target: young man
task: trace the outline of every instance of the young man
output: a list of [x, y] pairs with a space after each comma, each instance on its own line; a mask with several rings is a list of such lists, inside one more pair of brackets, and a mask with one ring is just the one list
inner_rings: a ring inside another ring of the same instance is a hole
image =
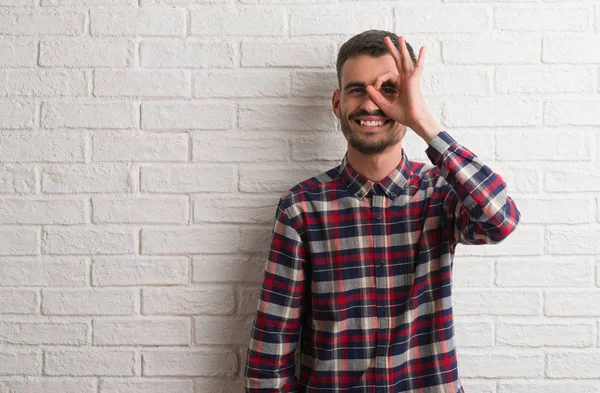
[[[339, 87], [332, 96], [333, 109], [348, 142], [348, 149], [339, 166], [294, 186], [280, 198], [258, 306], [246, 359], [246, 391], [254, 393], [280, 392], [383, 393], [402, 392], [425, 393], [464, 393], [458, 373], [451, 299], [451, 282], [454, 252], [457, 244], [497, 244], [516, 229], [520, 214], [501, 177], [441, 128], [428, 111], [420, 90], [425, 51], [423, 46], [416, 61], [411, 46], [390, 32], [370, 30], [353, 37], [340, 48], [337, 65]], [[401, 145], [408, 126], [428, 144], [426, 153], [433, 165], [410, 161]], [[302, 357], [299, 376], [295, 376], [294, 352], [300, 341]]]

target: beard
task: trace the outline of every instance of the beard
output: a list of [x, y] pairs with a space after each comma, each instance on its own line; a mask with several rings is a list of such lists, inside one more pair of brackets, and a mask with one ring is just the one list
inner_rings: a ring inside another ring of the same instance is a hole
[[393, 146], [400, 142], [403, 137], [406, 133], [406, 126], [402, 131], [402, 124], [392, 121], [388, 126], [387, 130], [370, 133], [362, 131], [356, 123], [352, 120], [348, 120], [348, 118], [354, 118], [361, 115], [359, 114], [347, 117], [345, 113], [341, 113], [340, 120], [340, 124], [342, 131], [350, 146], [365, 155], [373, 155], [381, 153], [389, 147]]

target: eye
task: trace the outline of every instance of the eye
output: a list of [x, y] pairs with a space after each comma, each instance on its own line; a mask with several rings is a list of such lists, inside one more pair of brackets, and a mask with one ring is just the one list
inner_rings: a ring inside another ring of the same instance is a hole
[[385, 93], [392, 94], [396, 92], [396, 89], [392, 87], [385, 87], [380, 90]]
[[353, 93], [357, 91], [362, 90], [362, 88], [357, 88], [359, 87], [355, 88], [354, 88], [349, 91], [349, 93]]

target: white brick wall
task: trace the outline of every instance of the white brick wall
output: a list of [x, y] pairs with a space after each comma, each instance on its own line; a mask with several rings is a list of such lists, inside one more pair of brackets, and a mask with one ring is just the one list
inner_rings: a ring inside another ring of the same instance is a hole
[[[422, 88], [431, 110], [445, 129], [502, 175], [523, 216], [517, 232], [499, 246], [457, 248], [454, 278], [459, 371], [468, 393], [595, 393], [600, 391], [600, 35], [600, 3], [588, 0], [401, 0], [0, 0], [0, 392], [60, 393], [242, 393], [243, 364], [278, 196], [294, 184], [337, 164], [347, 148], [329, 104], [336, 83], [335, 58], [340, 45], [352, 35], [373, 27], [403, 33], [416, 51], [424, 44], [428, 49]], [[409, 131], [404, 145], [411, 159], [428, 162], [423, 141]]]

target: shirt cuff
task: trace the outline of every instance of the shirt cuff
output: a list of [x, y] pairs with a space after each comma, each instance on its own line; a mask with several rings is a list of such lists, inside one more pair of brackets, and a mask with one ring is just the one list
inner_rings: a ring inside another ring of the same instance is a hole
[[446, 131], [442, 130], [430, 141], [428, 145], [429, 145], [425, 151], [432, 163], [437, 165], [442, 158], [445, 151], [449, 149], [451, 145], [455, 144], [456, 142]]

